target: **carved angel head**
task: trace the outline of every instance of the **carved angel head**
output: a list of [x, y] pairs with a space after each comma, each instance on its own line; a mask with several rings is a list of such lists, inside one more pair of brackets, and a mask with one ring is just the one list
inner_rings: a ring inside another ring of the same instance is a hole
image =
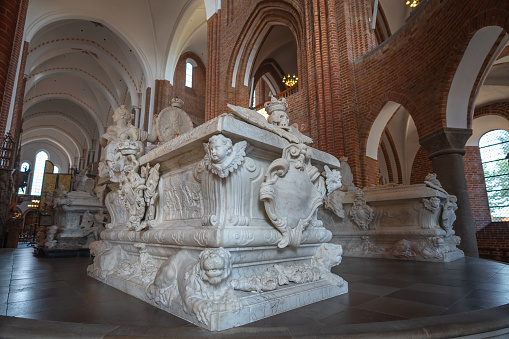
[[226, 280], [229, 276], [231, 272], [232, 268], [231, 260], [231, 256], [229, 252], [223, 248], [218, 248], [214, 249], [207, 249], [201, 252], [199, 256], [200, 270], [200, 276], [202, 280], [208, 282], [212, 285], [217, 285]]
[[212, 163], [223, 163], [228, 157], [232, 152], [232, 141], [228, 138], [224, 137], [223, 135], [219, 134], [220, 135], [215, 135], [210, 138], [208, 145], [208, 153], [210, 154], [210, 158]]

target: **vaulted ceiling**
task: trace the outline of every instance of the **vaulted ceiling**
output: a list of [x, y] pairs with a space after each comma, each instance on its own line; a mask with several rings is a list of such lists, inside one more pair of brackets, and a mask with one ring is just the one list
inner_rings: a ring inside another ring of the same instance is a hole
[[30, 1], [25, 27], [25, 40], [29, 43], [27, 60], [25, 69], [26, 83], [23, 112], [22, 158], [30, 161], [41, 148], [50, 153], [50, 159], [63, 170], [75, 166], [80, 156], [86, 154], [82, 150], [98, 149], [98, 139], [111, 122], [112, 113], [120, 104], [137, 111], [136, 123], [142, 125], [144, 117], [139, 111], [145, 102], [146, 88], [153, 85], [155, 79], [167, 79], [173, 82], [173, 73], [179, 55], [190, 50], [201, 57], [206, 65], [206, 9], [204, 0], [96, 0], [78, 1], [56, 0]]

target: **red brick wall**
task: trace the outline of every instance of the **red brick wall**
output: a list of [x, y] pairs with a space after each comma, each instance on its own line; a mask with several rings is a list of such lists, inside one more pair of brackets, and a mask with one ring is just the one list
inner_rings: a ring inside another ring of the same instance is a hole
[[480, 231], [476, 233], [478, 248], [479, 246], [479, 253], [480, 257], [490, 259], [509, 262], [509, 223], [505, 222], [495, 222], [490, 224]]
[[154, 108], [153, 110], [154, 114], [160, 114], [161, 110], [169, 106], [169, 100], [173, 98], [173, 87], [168, 80], [156, 80], [154, 88]]
[[427, 174], [434, 172], [431, 160], [429, 160], [427, 150], [421, 146], [418, 151], [415, 157], [412, 165], [412, 169], [410, 181], [410, 184], [422, 184]]
[[[205, 90], [206, 80], [205, 67], [199, 56], [191, 52], [186, 52], [181, 55], [177, 63], [175, 70], [173, 82], [173, 96], [178, 97], [184, 101], [184, 105], [182, 109], [190, 115], [194, 125], [198, 125], [203, 123], [205, 119]], [[188, 58], [193, 60], [196, 62], [197, 66], [193, 68], [192, 88], [185, 87], [186, 61]]]
[[28, 4], [28, 0], [3, 0], [0, 9], [0, 136], [4, 136], [8, 117], [10, 104], [14, 88], [18, 84], [15, 84], [15, 79], [21, 47], [23, 43], [22, 37], [24, 29], [26, 13]]
[[475, 230], [478, 231], [482, 229], [491, 222], [491, 218], [489, 208], [484, 176], [479, 149], [477, 146], [470, 146], [465, 147], [466, 153], [463, 158], [468, 191], [471, 202], [472, 211], [475, 224]]

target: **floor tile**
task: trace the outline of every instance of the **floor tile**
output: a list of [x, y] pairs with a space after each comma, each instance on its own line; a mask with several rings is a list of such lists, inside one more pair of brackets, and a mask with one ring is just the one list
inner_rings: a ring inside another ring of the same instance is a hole
[[397, 291], [401, 288], [390, 287], [364, 283], [356, 283], [354, 284], [349, 284], [349, 291], [379, 296], [383, 296]]
[[329, 299], [329, 301], [353, 307], [366, 302], [374, 299], [379, 297], [376, 295], [371, 294], [367, 294], [351, 291], [351, 289], [348, 293]]
[[397, 299], [386, 297], [381, 297], [356, 306], [359, 308], [405, 318], [416, 318], [434, 316], [441, 314], [441, 313], [448, 308], [411, 301]]
[[399, 320], [404, 320], [405, 318], [377, 312], [363, 309], [355, 308], [351, 308], [344, 311], [329, 317], [325, 319], [320, 320], [321, 323], [332, 325], [353, 324], [364, 323], [379, 322]]
[[73, 307], [81, 305], [86, 305], [86, 302], [78, 295], [74, 296], [70, 296], [65, 298], [58, 297], [54, 297], [38, 299], [33, 300], [8, 303], [7, 312], [7, 316], [16, 316], [24, 314], [28, 314], [42, 312], [47, 310], [63, 308], [64, 307]]
[[444, 307], [449, 307], [456, 303], [459, 300], [464, 297], [464, 294], [449, 294], [424, 292], [404, 289], [387, 295], [385, 297], [417, 302], [427, 304]]

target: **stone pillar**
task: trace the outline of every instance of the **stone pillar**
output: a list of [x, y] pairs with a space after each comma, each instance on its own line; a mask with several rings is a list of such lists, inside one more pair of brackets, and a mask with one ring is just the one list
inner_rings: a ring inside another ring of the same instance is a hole
[[447, 128], [443, 128], [425, 136], [420, 139], [420, 144], [427, 150], [435, 172], [444, 189], [449, 193], [457, 197], [457, 201], [458, 209], [456, 213], [457, 218], [453, 226], [456, 233], [461, 239], [461, 243], [458, 247], [464, 251], [466, 256], [478, 257], [478, 250], [470, 201], [468, 192], [463, 160], [462, 158], [465, 153], [464, 145], [472, 133], [472, 129]]

